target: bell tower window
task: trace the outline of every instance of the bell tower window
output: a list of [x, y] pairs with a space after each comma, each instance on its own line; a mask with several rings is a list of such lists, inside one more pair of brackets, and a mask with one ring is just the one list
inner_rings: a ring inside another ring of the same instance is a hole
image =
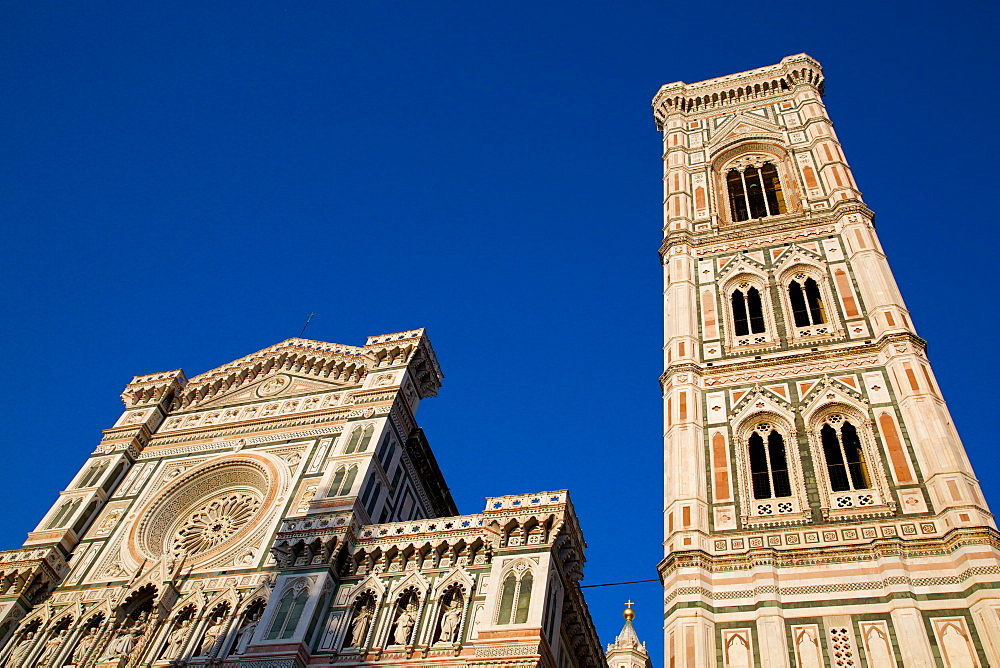
[[[748, 451], [750, 463], [753, 495], [754, 499], [766, 499], [792, 496], [784, 439], [775, 429], [768, 430], [766, 425], [760, 425], [748, 440]], [[766, 444], [762, 434], [766, 434]]]
[[740, 337], [753, 333], [762, 333], [766, 330], [760, 294], [756, 288], [750, 287], [745, 294], [739, 288], [733, 292], [731, 299], [735, 334]]
[[759, 166], [749, 165], [741, 169], [734, 168], [729, 170], [726, 176], [732, 219], [738, 221], [761, 218], [783, 214], [786, 210], [783, 192], [777, 170], [772, 162], [765, 162]]
[[824, 324], [826, 320], [826, 315], [820, 290], [815, 280], [811, 278], [806, 278], [803, 285], [798, 280], [794, 280], [789, 283], [788, 291], [793, 313], [793, 317], [796, 327], [806, 327], [811, 325]]
[[[820, 431], [821, 440], [832, 492], [867, 489], [871, 487], [868, 470], [859, 436], [855, 427], [838, 415], [833, 415], [824, 425]], [[834, 425], [839, 425], [837, 430]]]

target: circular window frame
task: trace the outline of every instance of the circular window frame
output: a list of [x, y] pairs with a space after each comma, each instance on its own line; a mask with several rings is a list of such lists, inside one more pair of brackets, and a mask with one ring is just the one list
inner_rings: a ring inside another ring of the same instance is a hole
[[[194, 512], [213, 499], [232, 493], [252, 491], [260, 497], [260, 505], [255, 517], [225, 540], [206, 551], [186, 556], [186, 562], [194, 564], [216, 558], [225, 553], [239, 548], [246, 537], [261, 525], [274, 506], [281, 487], [281, 476], [278, 468], [270, 458], [252, 453], [240, 453], [239, 456], [213, 460], [194, 467], [157, 492], [137, 514], [138, 519], [130, 531], [128, 546], [131, 556], [139, 562], [146, 560], [156, 561], [173, 555], [172, 547], [177, 530]], [[240, 480], [217, 486], [218, 479], [241, 470], [256, 473], [256, 480]]]

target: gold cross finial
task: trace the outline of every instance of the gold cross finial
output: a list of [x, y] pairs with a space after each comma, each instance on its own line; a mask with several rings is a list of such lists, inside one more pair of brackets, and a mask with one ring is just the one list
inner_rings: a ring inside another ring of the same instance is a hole
[[635, 604], [630, 600], [629, 600], [625, 602], [625, 605], [629, 608], [630, 608]]
[[635, 614], [631, 607], [635, 604], [629, 599], [625, 604], [627, 606], [625, 611], [622, 613], [627, 622], [631, 622], [634, 618]]

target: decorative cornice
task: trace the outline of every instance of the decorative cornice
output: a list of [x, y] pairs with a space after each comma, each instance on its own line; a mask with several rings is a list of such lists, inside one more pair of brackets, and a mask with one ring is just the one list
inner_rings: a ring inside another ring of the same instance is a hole
[[[247, 447], [279, 441], [294, 440], [343, 432], [343, 425], [332, 425], [319, 428], [269, 434], [262, 436], [193, 444], [167, 449], [158, 449], [141, 453], [136, 459], [140, 460], [159, 459], [177, 455], [216, 450], [232, 450], [236, 447]], [[188, 440], [183, 438], [166, 439], [156, 443], [159, 446]], [[309, 422], [298, 421], [285, 426], [294, 426]], [[237, 436], [250, 430], [245, 430], [230, 435]]]
[[[692, 362], [669, 367], [660, 377], [661, 389], [672, 385], [673, 378], [679, 374], [692, 373], [702, 377], [705, 389], [714, 389], [728, 385], [753, 383], [764, 380], [774, 380], [805, 375], [815, 375], [835, 370], [839, 371], [860, 368], [881, 366], [880, 356], [887, 352], [892, 353], [891, 345], [898, 344], [912, 345], [916, 352], [925, 354], [927, 342], [912, 332], [896, 332], [882, 336], [874, 342], [838, 342], [844, 347], [836, 348], [826, 347], [816, 351], [801, 349], [786, 349], [781, 355], [759, 359], [736, 358], [729, 360], [713, 360], [713, 366], [709, 368], [703, 364], [693, 368]], [[846, 367], [844, 361], [854, 362]], [[810, 365], [818, 368], [802, 368]]]
[[295, 338], [289, 339], [198, 375], [188, 380], [180, 370], [135, 377], [121, 396], [128, 408], [171, 399], [171, 411], [198, 404], [269, 375], [284, 370], [300, 375], [351, 383], [358, 383], [374, 368], [402, 365], [410, 366], [422, 396], [433, 396], [443, 375], [423, 328], [368, 338], [365, 346], [360, 347]]
[[[679, 569], [694, 567], [717, 573], [750, 570], [764, 565], [778, 569], [808, 567], [825, 567], [838, 564], [877, 561], [888, 556], [896, 556], [907, 560], [949, 555], [966, 546], [985, 546], [1000, 551], [1000, 532], [990, 527], [954, 528], [943, 536], [915, 538], [887, 537], [876, 538], [861, 544], [839, 544], [779, 549], [768, 547], [752, 548], [737, 554], [714, 555], [702, 550], [675, 551], [663, 559], [657, 566], [661, 580], [665, 580]], [[1000, 582], [1000, 567], [989, 567], [994, 569]]]
[[698, 258], [729, 252], [764, 248], [791, 241], [797, 241], [836, 234], [838, 222], [847, 215], [854, 214], [861, 215], [874, 226], [875, 213], [864, 204], [855, 200], [838, 202], [833, 208], [821, 212], [809, 211], [730, 224], [701, 231], [683, 230], [671, 230], [664, 239], [659, 250], [661, 261], [670, 256], [672, 249], [677, 246], [689, 246]]
[[807, 86], [816, 90], [822, 96], [824, 92], [824, 82], [821, 65], [806, 54], [802, 53], [783, 58], [780, 63], [742, 72], [693, 83], [675, 82], [663, 85], [653, 98], [652, 105], [654, 117], [658, 129], [662, 130], [668, 117], [678, 115], [685, 116], [724, 109], [730, 112], [735, 109], [757, 106], [764, 102], [781, 97], [789, 97], [796, 87]]

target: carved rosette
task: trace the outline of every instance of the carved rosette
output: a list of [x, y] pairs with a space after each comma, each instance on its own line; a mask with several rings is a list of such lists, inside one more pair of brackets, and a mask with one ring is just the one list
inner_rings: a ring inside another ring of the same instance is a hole
[[200, 506], [177, 531], [175, 538], [175, 551], [193, 555], [197, 555], [224, 543], [248, 525], [261, 505], [260, 496], [244, 491], [219, 496]]

